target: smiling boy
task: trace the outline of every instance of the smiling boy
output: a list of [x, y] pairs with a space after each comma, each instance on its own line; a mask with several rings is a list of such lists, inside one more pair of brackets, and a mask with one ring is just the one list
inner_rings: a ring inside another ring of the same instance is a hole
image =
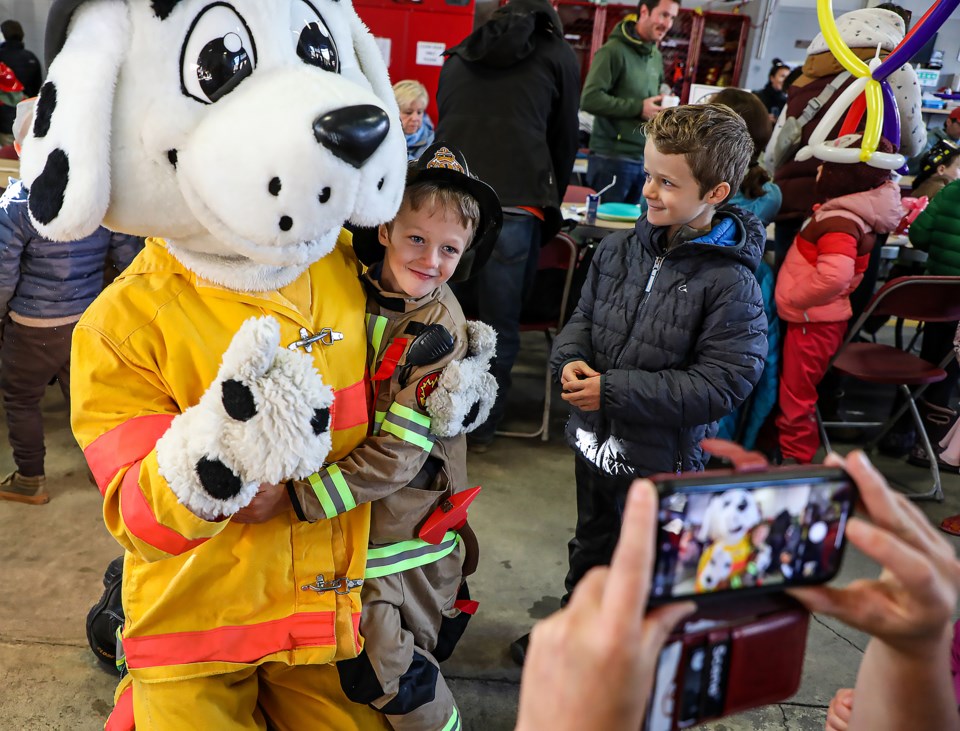
[[634, 478], [651, 474], [703, 469], [700, 441], [714, 431], [715, 423], [746, 399], [760, 375], [766, 354], [765, 319], [760, 290], [753, 273], [763, 252], [765, 232], [756, 216], [723, 202], [738, 189], [754, 151], [746, 125], [735, 112], [723, 105], [690, 105], [663, 110], [646, 126], [644, 195], [649, 209], [632, 231], [615, 233], [604, 239], [595, 255], [576, 311], [555, 340], [551, 361], [572, 411], [566, 434], [576, 453], [578, 521], [570, 547], [565, 599], [590, 567], [608, 564], [619, 534], [621, 514], [627, 489]]
[[[460, 728], [459, 713], [438, 665], [452, 650], [473, 609], [463, 578], [470, 573], [472, 537], [468, 527], [456, 528], [462, 516], [453, 511], [433, 542], [420, 529], [440, 505], [458, 504], [458, 494], [467, 489], [465, 433], [485, 420], [496, 394], [496, 383], [488, 368], [496, 340], [492, 329], [481, 323], [467, 323], [447, 281], [473, 274], [488, 258], [501, 226], [501, 208], [494, 190], [470, 174], [462, 154], [450, 145], [434, 144], [408, 166], [407, 183], [399, 213], [392, 222], [354, 235], [356, 256], [369, 267], [361, 278], [367, 293], [367, 327], [370, 343], [374, 422], [371, 436], [348, 456], [305, 480], [291, 483], [288, 491], [297, 517], [310, 521], [328, 519], [372, 500], [367, 573], [363, 580], [360, 631], [366, 643], [359, 657], [337, 664], [346, 697], [380, 710], [395, 729]], [[429, 397], [448, 386], [441, 376], [448, 367], [458, 368], [460, 391], [452, 394], [446, 410]]]

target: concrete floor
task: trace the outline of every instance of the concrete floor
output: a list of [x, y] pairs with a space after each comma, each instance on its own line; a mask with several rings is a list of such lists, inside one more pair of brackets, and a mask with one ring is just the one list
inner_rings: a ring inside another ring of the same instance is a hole
[[[119, 550], [101, 524], [99, 492], [87, 481], [82, 456], [69, 431], [66, 408], [57, 388], [50, 388], [44, 403], [48, 453], [47, 472], [52, 501], [41, 508], [0, 502], [0, 731], [56, 730], [91, 731], [101, 728], [112, 704], [114, 679], [97, 666], [83, 636], [86, 611], [100, 595], [102, 571]], [[555, 407], [551, 441], [500, 438], [488, 454], [470, 456], [471, 479], [485, 489], [470, 515], [481, 540], [482, 560], [470, 589], [482, 606], [458, 649], [444, 667], [462, 709], [466, 729], [473, 731], [511, 730], [515, 720], [520, 670], [507, 656], [508, 644], [558, 607], [566, 565], [566, 545], [575, 524], [572, 454], [562, 442], [563, 402]], [[802, 686], [791, 700], [701, 727], [721, 731], [782, 729], [804, 731], [823, 728], [826, 707], [836, 688], [852, 684], [867, 638], [828, 619], [816, 616], [811, 624]], [[515, 388], [515, 412], [535, 417], [541, 387], [542, 339], [530, 336]], [[946, 502], [920, 504], [933, 522], [960, 511], [960, 476], [945, 475]], [[927, 472], [880, 458], [884, 472], [918, 490], [926, 486]], [[839, 582], [877, 574], [877, 567], [853, 550], [848, 552]], [[0, 474], [13, 470], [4, 424], [0, 428]]]

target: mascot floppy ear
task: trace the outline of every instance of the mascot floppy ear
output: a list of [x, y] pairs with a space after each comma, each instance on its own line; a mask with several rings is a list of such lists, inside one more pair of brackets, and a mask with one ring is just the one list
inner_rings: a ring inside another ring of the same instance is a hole
[[120, 65], [126, 53], [130, 24], [125, 0], [93, 0], [78, 7], [71, 20], [65, 42], [50, 67], [47, 80], [41, 88], [33, 126], [23, 145], [21, 176], [29, 191], [29, 208], [31, 219], [42, 235], [53, 240], [70, 241], [89, 235], [101, 224], [110, 200], [111, 121], [115, 87]]
[[719, 514], [722, 510], [720, 498], [714, 495], [711, 499], [704, 514], [697, 536], [697, 542], [704, 543], [714, 539], [714, 525], [719, 518]]
[[[384, 110], [390, 117], [389, 135], [397, 137], [402, 149], [406, 150], [400, 122], [399, 110], [382, 55], [371, 33], [352, 7], [348, 5], [349, 11], [345, 13], [349, 24], [355, 53], [361, 70], [375, 93], [382, 103]], [[405, 155], [401, 164], [399, 177], [386, 182], [389, 193], [372, 201], [365, 200], [351, 213], [350, 222], [360, 226], [375, 226], [393, 219], [398, 211], [405, 186]], [[361, 171], [361, 190], [372, 190], [374, 185], [380, 191], [385, 182], [375, 170], [375, 166], [365, 166]], [[382, 145], [376, 154], [389, 154], [390, 145]]]

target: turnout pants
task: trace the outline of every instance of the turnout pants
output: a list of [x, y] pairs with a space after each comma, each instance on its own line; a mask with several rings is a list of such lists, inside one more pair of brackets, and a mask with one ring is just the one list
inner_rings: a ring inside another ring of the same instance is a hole
[[779, 431], [779, 443], [783, 459], [793, 459], [802, 464], [811, 463], [820, 443], [815, 414], [818, 396], [817, 388], [825, 373], [829, 361], [837, 351], [844, 339], [848, 322], [792, 323], [787, 324], [782, 361], [783, 365], [779, 391], [780, 412], [775, 421]]
[[369, 731], [388, 728], [382, 715], [369, 707], [352, 703], [343, 695], [335, 664], [291, 666], [280, 662], [267, 662], [259, 665], [241, 666], [234, 672], [219, 675], [158, 682], [140, 682], [126, 675], [119, 688], [116, 706], [105, 727], [105, 731], [180, 731], [187, 729], [228, 729], [232, 731]]
[[383, 713], [391, 727], [397, 731], [459, 731], [461, 723], [456, 703], [439, 669], [439, 663], [448, 657], [464, 629], [470, 614], [461, 609], [461, 553], [459, 548], [438, 561], [390, 575], [365, 580], [362, 592], [362, 610], [360, 631], [365, 641], [360, 657], [338, 663], [340, 679], [347, 696], [358, 703], [366, 703]]

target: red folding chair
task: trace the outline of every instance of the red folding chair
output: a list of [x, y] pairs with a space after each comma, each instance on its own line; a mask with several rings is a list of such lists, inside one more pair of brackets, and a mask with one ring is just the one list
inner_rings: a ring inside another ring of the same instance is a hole
[[539, 428], [532, 432], [498, 431], [499, 436], [531, 438], [541, 437], [542, 441], [549, 441], [549, 422], [552, 398], [553, 379], [549, 361], [553, 337], [563, 325], [570, 295], [575, 270], [579, 254], [578, 245], [570, 235], [562, 231], [541, 247], [537, 271], [550, 270], [564, 270], [564, 277], [559, 306], [556, 317], [539, 321], [520, 321], [520, 332], [540, 331], [544, 333], [547, 341], [547, 361], [545, 367], [544, 400], [541, 422]]
[[591, 195], [597, 193], [594, 189], [589, 187], [576, 185], [568, 185], [564, 196], [563, 203], [580, 204], [585, 204], [587, 195]]
[[[908, 409], [930, 459], [933, 488], [925, 493], [908, 495], [914, 499], [943, 499], [939, 470], [936, 457], [937, 452], [931, 444], [917, 409], [915, 399], [919, 398], [931, 384], [944, 380], [947, 376], [944, 366], [956, 355], [951, 351], [940, 364], [930, 364], [902, 347], [902, 328], [904, 319], [921, 322], [950, 322], [960, 320], [960, 277], [922, 275], [902, 277], [890, 281], [874, 294], [862, 315], [850, 329], [843, 344], [828, 366], [846, 375], [871, 383], [896, 385], [905, 398], [905, 403], [888, 420], [881, 422], [823, 422], [817, 409], [817, 418], [824, 447], [829, 451], [830, 445], [826, 429], [832, 426], [871, 427], [882, 426], [880, 432], [864, 447], [869, 453]], [[865, 321], [874, 314], [898, 318], [896, 347], [878, 343], [853, 341]]]

